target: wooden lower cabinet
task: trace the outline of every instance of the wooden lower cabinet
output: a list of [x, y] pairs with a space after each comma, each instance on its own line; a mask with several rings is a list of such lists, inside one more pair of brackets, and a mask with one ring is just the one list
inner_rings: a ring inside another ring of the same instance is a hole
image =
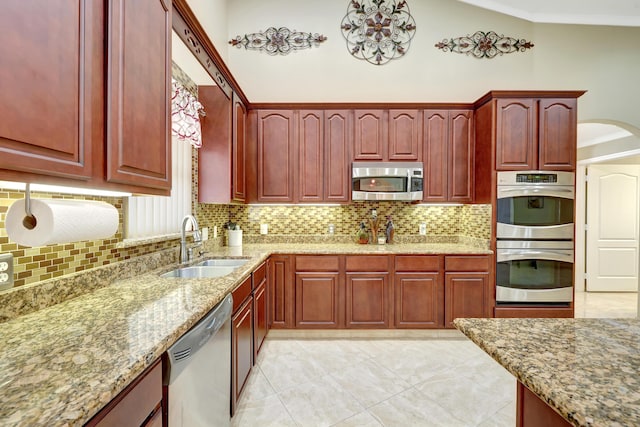
[[493, 316], [494, 296], [493, 270], [491, 267], [493, 263], [493, 257], [486, 255], [454, 255], [445, 257], [445, 318], [444, 327], [454, 328], [452, 322], [454, 318], [473, 317], [484, 318]]
[[[254, 317], [253, 321], [254, 327], [254, 362], [258, 355], [268, 332], [268, 301], [267, 282], [266, 275], [262, 276], [262, 280], [255, 284], [256, 278], [255, 272], [253, 278], [255, 287], [253, 296], [254, 306]], [[258, 272], [261, 268], [266, 270], [266, 266], [264, 263], [258, 270]]]
[[231, 414], [235, 414], [236, 406], [248, 378], [253, 364], [253, 300], [249, 297], [232, 316], [232, 368], [231, 391]]
[[568, 427], [572, 425], [567, 421], [552, 408], [531, 391], [518, 380], [517, 385], [516, 418], [516, 427]]
[[269, 296], [269, 310], [268, 327], [276, 329], [281, 328], [290, 328], [294, 327], [294, 306], [295, 302], [294, 295], [294, 287], [292, 275], [292, 257], [288, 255], [274, 255], [269, 258], [268, 278]]
[[357, 273], [347, 272], [346, 277], [346, 328], [389, 328], [389, 274], [380, 272], [362, 273]]
[[528, 307], [518, 306], [516, 307], [510, 306], [495, 307], [495, 317], [498, 318], [574, 318], [574, 307]]
[[295, 326], [298, 328], [336, 328], [342, 326], [341, 318], [340, 314], [341, 306], [339, 273], [317, 272], [319, 273], [301, 272], [296, 272], [295, 287]]
[[443, 328], [443, 317], [444, 291], [440, 274], [435, 272], [425, 273], [396, 273], [394, 277], [395, 317], [395, 328]]
[[162, 364], [159, 358], [106, 406], [91, 419], [85, 426], [90, 427], [137, 427], [141, 426], [148, 427], [162, 426], [163, 400], [162, 377]]

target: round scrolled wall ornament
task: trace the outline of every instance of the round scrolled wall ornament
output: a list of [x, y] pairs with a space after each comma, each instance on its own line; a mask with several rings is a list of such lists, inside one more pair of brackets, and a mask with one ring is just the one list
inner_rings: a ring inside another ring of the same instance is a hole
[[359, 1], [351, 0], [341, 24], [341, 29], [347, 43], [347, 47], [352, 56], [375, 65], [383, 65], [394, 59], [404, 56], [408, 50], [416, 29], [415, 19], [411, 16], [407, 1], [385, 0], [365, 0]]

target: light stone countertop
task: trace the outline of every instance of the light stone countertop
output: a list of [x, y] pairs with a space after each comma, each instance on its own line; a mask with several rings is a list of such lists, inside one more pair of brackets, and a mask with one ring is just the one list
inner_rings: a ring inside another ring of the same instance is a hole
[[572, 424], [576, 426], [640, 426], [640, 319], [455, 319], [454, 324], [461, 331], [509, 371], [522, 383]]
[[[81, 275], [73, 278], [91, 291], [46, 308], [10, 319], [0, 325], [0, 426], [81, 426], [110, 401], [226, 295], [272, 254], [492, 254], [489, 250], [456, 243], [369, 245], [345, 244], [252, 244], [237, 248], [224, 247], [208, 253], [203, 257], [249, 257], [248, 262], [227, 276], [213, 279], [192, 279], [160, 278], [159, 274], [178, 266], [165, 262], [176, 255], [152, 258], [145, 263], [156, 270], [144, 272], [140, 264], [129, 267], [112, 267], [117, 273], [101, 268], [88, 280]], [[3, 303], [16, 303], [17, 297], [5, 293]], [[47, 283], [47, 291], [56, 292], [58, 288]], [[32, 287], [26, 295], [34, 295], [40, 292]], [[83, 283], [91, 280], [105, 282], [109, 284]]]

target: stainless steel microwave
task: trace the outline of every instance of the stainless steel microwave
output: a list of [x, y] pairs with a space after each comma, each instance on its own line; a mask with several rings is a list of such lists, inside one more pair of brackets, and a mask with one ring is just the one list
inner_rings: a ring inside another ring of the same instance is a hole
[[380, 200], [403, 201], [421, 201], [423, 197], [423, 164], [419, 162], [353, 162], [352, 167], [352, 200]]

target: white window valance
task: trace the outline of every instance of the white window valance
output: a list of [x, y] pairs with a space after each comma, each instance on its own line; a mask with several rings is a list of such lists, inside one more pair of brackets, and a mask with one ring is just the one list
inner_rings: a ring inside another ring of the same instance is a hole
[[172, 78], [172, 134], [180, 140], [188, 142], [196, 148], [201, 148], [202, 142], [200, 120], [200, 115], [204, 115], [204, 111], [202, 105], [195, 96], [185, 89], [183, 85], [176, 80]]

